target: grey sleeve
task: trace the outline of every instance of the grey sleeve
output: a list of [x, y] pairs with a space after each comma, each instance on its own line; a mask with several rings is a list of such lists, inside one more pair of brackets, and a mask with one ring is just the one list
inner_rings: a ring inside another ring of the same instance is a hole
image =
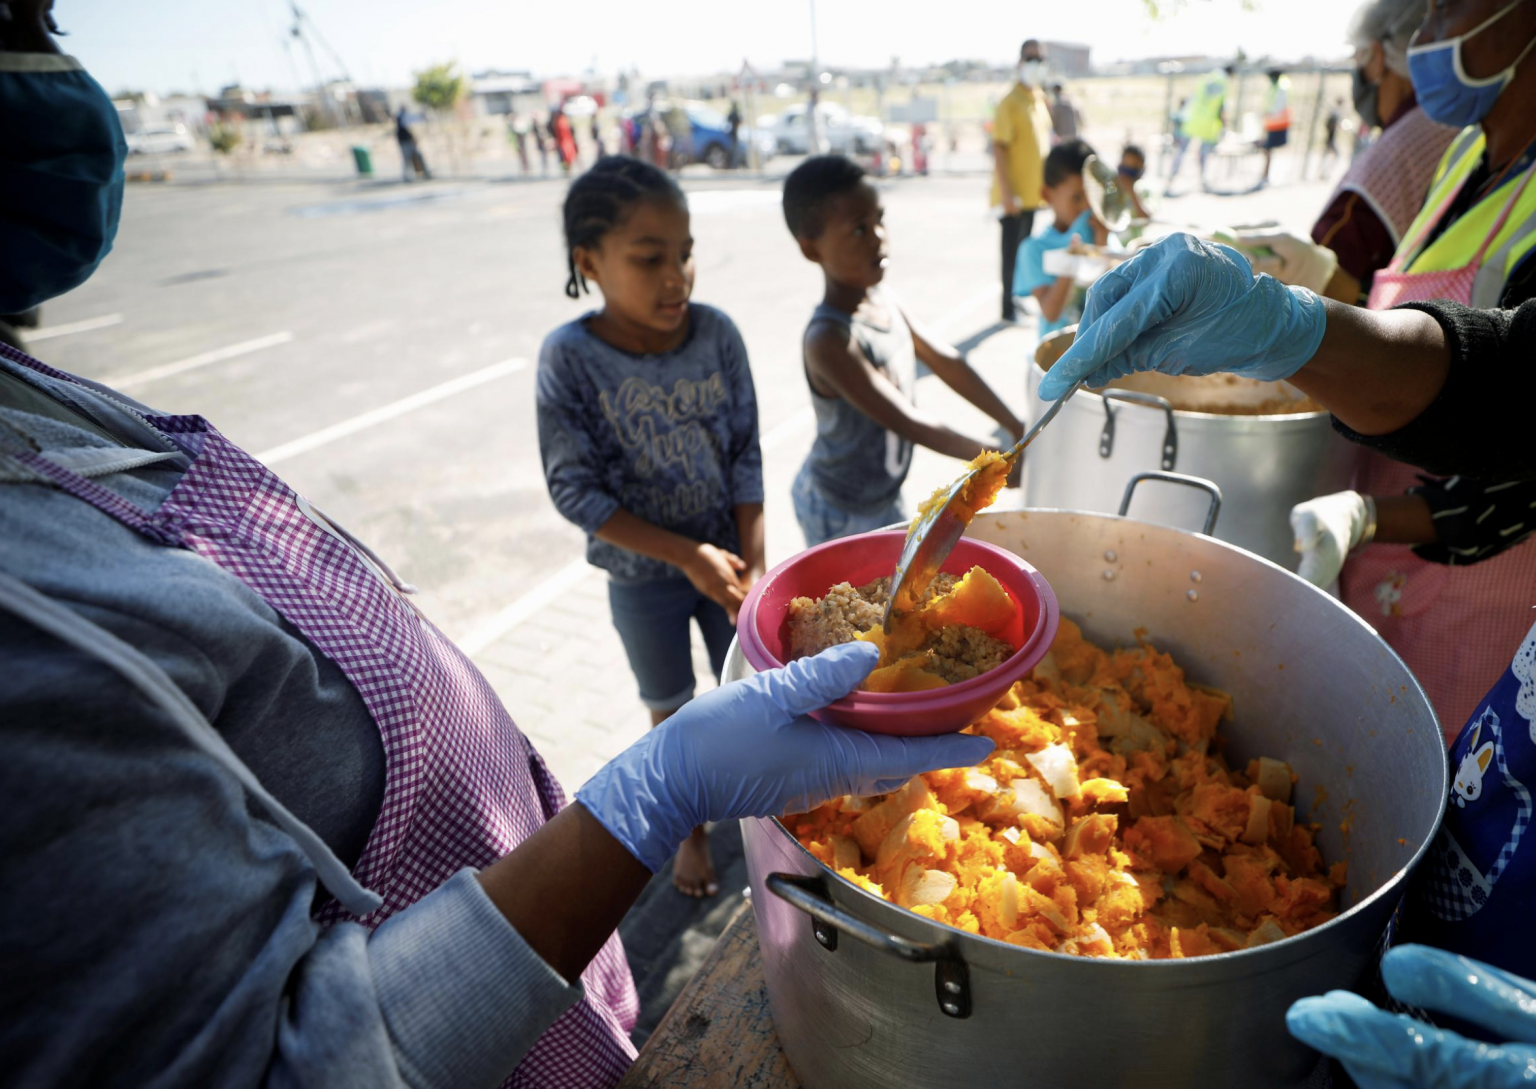
[[733, 443], [729, 455], [729, 483], [734, 504], [751, 504], [764, 502], [763, 468], [760, 446], [760, 425], [754, 385], [746, 346], [736, 326], [721, 313], [721, 357], [731, 396], [731, 427]]
[[594, 533], [620, 509], [620, 501], [607, 490], [597, 459], [596, 446], [590, 428], [596, 408], [586, 402], [570, 374], [574, 365], [557, 343], [547, 341], [541, 350], [536, 379], [536, 414], [541, 457], [550, 498], [560, 514], [589, 534]]
[[[546, 1028], [581, 995], [543, 962], [496, 911], [467, 869], [372, 933], [349, 923], [322, 930], [311, 919], [317, 888], [314, 871], [293, 840], [265, 819], [226, 768], [193, 746], [158, 706], [101, 663], [5, 611], [0, 616], [0, 796], [7, 806], [0, 829], [0, 1068], [16, 1084], [218, 1086], [493, 1086], [507, 1077]], [[200, 669], [190, 656], [177, 672]]]

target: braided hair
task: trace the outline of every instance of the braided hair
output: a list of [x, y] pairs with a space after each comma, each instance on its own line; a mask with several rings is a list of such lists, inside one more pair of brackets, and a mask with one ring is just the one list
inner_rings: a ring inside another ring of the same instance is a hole
[[597, 245], [606, 234], [621, 223], [634, 203], [645, 198], [666, 198], [686, 206], [686, 198], [674, 179], [659, 168], [635, 158], [614, 155], [604, 157], [571, 184], [563, 206], [563, 227], [567, 250], [569, 277], [564, 291], [572, 300], [589, 290], [585, 279], [577, 268], [574, 252], [577, 247], [589, 248]]

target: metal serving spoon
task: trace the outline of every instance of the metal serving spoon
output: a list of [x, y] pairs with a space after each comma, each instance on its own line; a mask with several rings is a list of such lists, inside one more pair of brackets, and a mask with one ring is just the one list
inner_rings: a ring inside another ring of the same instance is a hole
[[[894, 620], [915, 607], [968, 525], [956, 511], [957, 501], [971, 481], [983, 470], [973, 469], [963, 474], [948, 487], [941, 503], [931, 505], [913, 524], [909, 530], [896, 568], [883, 622], [884, 631], [889, 634]], [[1011, 465], [1084, 383], [1080, 380], [1049, 408], [1019, 441], [1002, 456]]]

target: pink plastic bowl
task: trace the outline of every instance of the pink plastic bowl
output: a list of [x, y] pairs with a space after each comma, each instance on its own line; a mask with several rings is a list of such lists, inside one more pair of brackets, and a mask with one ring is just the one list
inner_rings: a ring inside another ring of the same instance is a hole
[[[962, 537], [941, 569], [959, 575], [978, 565], [995, 577], [1019, 606], [1015, 620], [997, 635], [1017, 648], [1014, 654], [993, 670], [972, 679], [943, 688], [911, 693], [875, 693], [858, 691], [812, 714], [821, 721], [876, 733], [912, 736], [957, 732], [984, 716], [1014, 683], [1028, 674], [1048, 652], [1060, 623], [1057, 599], [1045, 579], [1028, 563], [999, 547]], [[893, 573], [905, 538], [904, 531], [878, 531], [827, 542], [791, 558], [767, 573], [748, 595], [738, 616], [739, 641], [745, 659], [757, 672], [784, 666], [788, 608], [793, 597], [821, 598], [832, 586], [845, 581], [856, 587]]]

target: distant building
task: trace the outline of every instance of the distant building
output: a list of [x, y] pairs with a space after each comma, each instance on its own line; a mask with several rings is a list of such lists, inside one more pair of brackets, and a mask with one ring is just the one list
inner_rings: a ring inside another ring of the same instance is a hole
[[114, 100], [125, 133], [136, 133], [148, 127], [182, 124], [195, 133], [205, 128], [208, 105], [203, 97], [183, 94], [157, 95], [151, 91], [121, 96]]
[[472, 74], [470, 93], [477, 113], [484, 115], [505, 115], [517, 108], [527, 109], [535, 103], [542, 104], [541, 84], [526, 70], [505, 71], [489, 70]]
[[1130, 74], [1135, 75], [1181, 73], [1199, 74], [1214, 71], [1234, 62], [1231, 57], [1215, 57], [1202, 54], [1152, 57], [1122, 62], [1113, 69], [1109, 74]]
[[1079, 78], [1089, 76], [1092, 72], [1090, 57], [1091, 46], [1083, 44], [1048, 41], [1043, 43], [1046, 51], [1046, 57], [1050, 72], [1054, 76], [1065, 78]]
[[207, 110], [225, 120], [271, 120], [297, 117], [303, 109], [314, 109], [314, 95], [295, 98], [278, 98], [267, 91], [257, 92], [233, 85], [222, 88], [218, 96], [208, 98], [206, 102]]

